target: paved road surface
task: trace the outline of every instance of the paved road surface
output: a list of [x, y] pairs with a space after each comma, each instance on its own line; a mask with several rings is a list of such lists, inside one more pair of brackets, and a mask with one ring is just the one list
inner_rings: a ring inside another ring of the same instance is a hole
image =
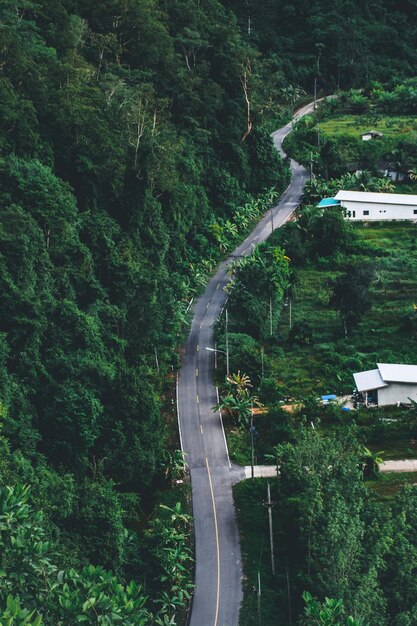
[[[219, 414], [213, 413], [212, 408], [217, 402], [217, 392], [212, 383], [212, 374], [214, 363], [214, 353], [205, 349], [213, 346], [213, 325], [225, 304], [227, 297], [224, 288], [229, 281], [226, 269], [235, 256], [249, 254], [254, 245], [266, 239], [271, 233], [271, 220], [269, 212], [257, 225], [247, 238], [219, 268], [216, 274], [210, 281], [204, 293], [195, 304], [193, 322], [185, 346], [178, 382], [178, 404], [180, 436], [191, 476], [196, 549], [196, 584], [190, 626], [238, 626], [239, 610], [243, 595], [241, 556], [238, 531], [232, 496], [232, 485], [246, 476], [244, 468], [232, 467], [229, 461], [223, 428]], [[280, 227], [289, 217], [300, 201], [303, 187], [308, 177], [305, 168], [291, 161], [292, 181], [273, 211], [274, 229]], [[282, 155], [282, 140], [291, 130], [291, 123], [273, 134], [274, 145]], [[296, 118], [311, 111], [313, 105], [308, 105], [297, 113]]]
[[379, 465], [381, 472], [417, 472], [417, 459], [406, 459], [404, 460], [388, 460], [384, 462]]

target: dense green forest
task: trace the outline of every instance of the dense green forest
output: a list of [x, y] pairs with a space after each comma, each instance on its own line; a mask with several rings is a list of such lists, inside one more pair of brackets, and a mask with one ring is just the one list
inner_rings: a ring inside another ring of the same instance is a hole
[[[400, 491], [393, 482], [388, 496], [377, 495], [371, 487], [379, 481], [364, 481], [361, 469], [362, 446], [358, 444], [358, 430], [352, 426], [330, 433], [311, 429], [306, 420], [293, 441], [276, 447], [275, 451], [281, 470], [280, 479], [272, 481], [276, 559], [276, 575], [271, 577], [271, 561], [268, 543], [268, 524], [265, 510], [266, 482], [258, 479], [243, 482], [236, 486], [236, 497], [242, 524], [245, 528], [243, 551], [247, 564], [247, 592], [240, 624], [257, 624], [258, 614], [254, 591], [259, 569], [262, 577], [261, 624], [296, 624], [306, 626], [414, 626], [417, 618], [415, 571], [417, 492], [413, 485], [414, 473]], [[312, 595], [320, 599], [318, 611], [308, 602], [304, 616], [304, 601]], [[330, 602], [328, 598], [333, 599], [333, 611]]]
[[[317, 77], [320, 90], [362, 85], [367, 79], [398, 81], [411, 73], [415, 60], [416, 8], [412, 2], [375, 1], [365, 9], [362, 3], [238, 3], [215, 0], [108, 0], [101, 2], [74, 0], [4, 0], [0, 5], [0, 315], [1, 484], [9, 486], [0, 495], [1, 512], [8, 520], [0, 535], [0, 612], [11, 624], [38, 608], [44, 624], [68, 623], [67, 603], [93, 624], [99, 615], [117, 614], [130, 592], [142, 607], [141, 590], [122, 587], [133, 578], [155, 602], [143, 609], [144, 621], [153, 619], [148, 612], [165, 608], [180, 585], [165, 561], [166, 529], [143, 523], [157, 487], [170, 483], [163, 478], [173, 459], [168, 450], [176, 444], [163, 410], [178, 360], [177, 347], [187, 320], [187, 306], [219, 259], [239, 238], [288, 179], [288, 171], [273, 149], [269, 133], [284, 120]], [[114, 598], [98, 609], [87, 602], [93, 579], [107, 589], [119, 588], [119, 605]], [[53, 598], [51, 588], [58, 584], [58, 596], [67, 584], [83, 590], [80, 601]], [[183, 547], [185, 515], [169, 503], [180, 526], [172, 548]], [[25, 576], [31, 581], [23, 598], [16, 598]], [[34, 583], [33, 572], [42, 571], [46, 588]], [[25, 555], [18, 569], [20, 542]], [[16, 541], [16, 526], [26, 530]], [[84, 569], [89, 565], [113, 571]]]

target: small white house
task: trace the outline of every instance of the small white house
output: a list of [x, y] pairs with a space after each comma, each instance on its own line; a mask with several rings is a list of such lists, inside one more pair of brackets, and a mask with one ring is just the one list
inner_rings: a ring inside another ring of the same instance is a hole
[[365, 132], [361, 136], [363, 141], [367, 141], [383, 137], [383, 133], [373, 130]]
[[337, 194], [334, 199], [340, 202], [341, 206], [345, 209], [347, 219], [351, 221], [366, 221], [397, 220], [417, 220], [417, 195], [407, 194], [375, 193], [371, 192], [349, 191], [340, 190]]
[[410, 404], [410, 399], [417, 401], [417, 365], [391, 364], [378, 364], [376, 369], [353, 374], [356, 386], [358, 391], [364, 394], [365, 398], [365, 404], [375, 404], [379, 406], [392, 405], [400, 403]]

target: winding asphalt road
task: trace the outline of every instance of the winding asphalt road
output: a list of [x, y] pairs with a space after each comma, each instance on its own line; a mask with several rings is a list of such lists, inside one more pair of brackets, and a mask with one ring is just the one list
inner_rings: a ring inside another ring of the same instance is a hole
[[[256, 244], [266, 239], [271, 233], [271, 216], [269, 211], [245, 240], [219, 267], [217, 272], [208, 284], [204, 293], [195, 304], [191, 330], [186, 342], [178, 379], [177, 398], [181, 443], [191, 475], [196, 554], [195, 587], [190, 626], [238, 626], [239, 612], [243, 596], [241, 555], [238, 530], [232, 495], [232, 485], [245, 477], [244, 469], [230, 464], [224, 431], [220, 415], [213, 413], [212, 408], [218, 401], [217, 391], [212, 381], [214, 353], [206, 350], [206, 346], [213, 348], [213, 325], [226, 303], [227, 295], [224, 289], [230, 280], [227, 271], [235, 257], [249, 254]], [[274, 230], [286, 222], [299, 203], [308, 174], [305, 168], [291, 160], [292, 181], [272, 211]], [[284, 138], [292, 130], [292, 122], [272, 134], [275, 148], [283, 155], [282, 144]], [[313, 109], [311, 103], [298, 111], [293, 118], [297, 119]]]

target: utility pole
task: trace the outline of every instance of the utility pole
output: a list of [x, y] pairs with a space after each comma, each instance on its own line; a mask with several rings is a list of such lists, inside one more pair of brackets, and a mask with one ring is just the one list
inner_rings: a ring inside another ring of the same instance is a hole
[[227, 375], [228, 377], [230, 373], [229, 368], [229, 350], [228, 329], [228, 310], [226, 307], [225, 312], [225, 325], [226, 345], [226, 367]]
[[317, 77], [315, 77], [314, 82], [314, 104], [313, 109], [316, 110], [317, 92]]
[[158, 373], [158, 374], [160, 373], [160, 369], [159, 364], [158, 355], [156, 346], [154, 346], [155, 360]]
[[274, 231], [274, 227], [273, 210], [273, 206], [271, 206], [270, 210], [271, 226], [271, 235]]
[[264, 377], [264, 348], [262, 345], [261, 350], [261, 374], [262, 380]]
[[258, 590], [257, 595], [258, 615], [258, 622], [259, 626], [261, 626], [261, 584], [260, 573], [258, 570]]
[[217, 342], [215, 342], [214, 345], [214, 362], [215, 370], [217, 370]]
[[251, 419], [250, 423], [251, 441], [251, 477], [253, 480], [254, 476], [254, 434], [253, 413], [253, 407], [251, 404]]
[[289, 323], [290, 331], [292, 328], [292, 299], [290, 295], [289, 302]]
[[311, 150], [310, 157], [310, 181], [312, 181], [314, 176], [313, 169], [313, 153]]
[[270, 336], [274, 335], [273, 334], [273, 328], [272, 311], [272, 297], [270, 297], [269, 309], [270, 319]]
[[320, 141], [320, 126], [318, 123], [317, 136], [317, 143], [318, 149], [320, 152], [320, 146], [321, 148]]
[[268, 480], [267, 487], [267, 493], [268, 499], [265, 505], [268, 507], [269, 529], [270, 541], [271, 561], [272, 569], [272, 573], [275, 577], [275, 567], [274, 550], [273, 535], [272, 512], [272, 508], [273, 504], [271, 500], [270, 491], [270, 485]]

